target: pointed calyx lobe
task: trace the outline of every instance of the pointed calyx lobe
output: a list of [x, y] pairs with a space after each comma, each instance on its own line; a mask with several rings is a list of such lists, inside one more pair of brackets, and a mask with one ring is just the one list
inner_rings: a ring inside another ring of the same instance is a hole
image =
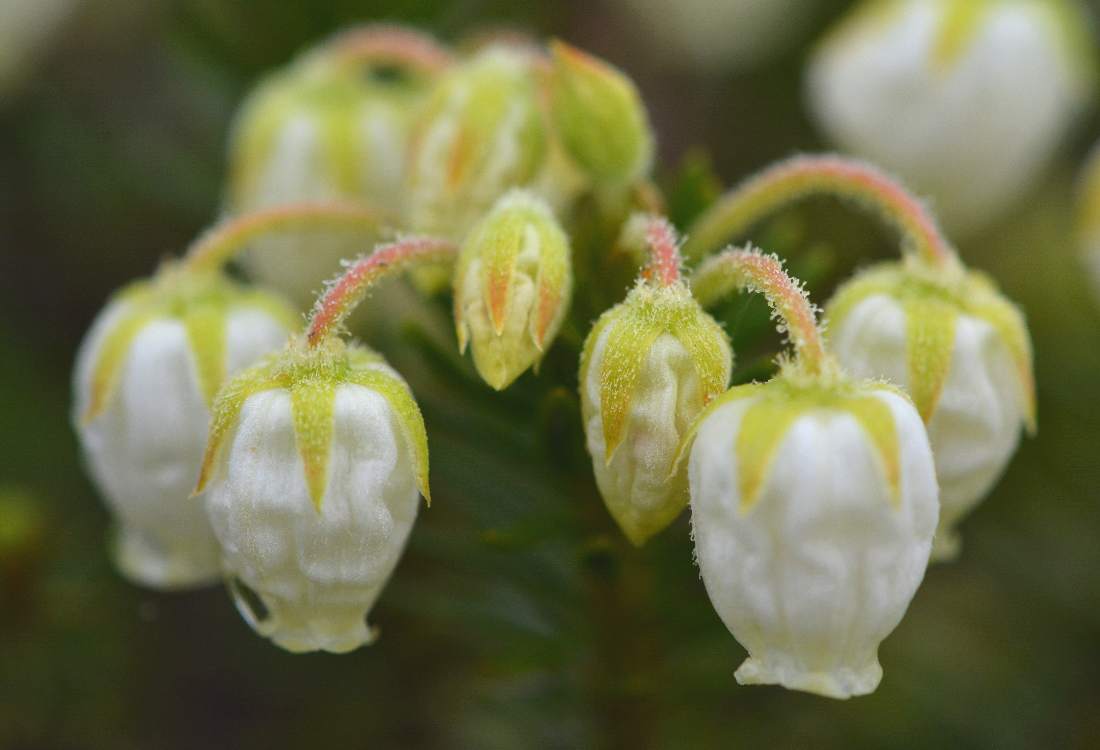
[[323, 347], [310, 347], [302, 339], [294, 339], [284, 351], [273, 355], [232, 379], [220, 393], [214, 407], [210, 434], [195, 494], [203, 492], [212, 477], [221, 452], [237, 426], [242, 409], [249, 398], [259, 393], [279, 389], [290, 394], [295, 435], [311, 499], [320, 513], [327, 487], [329, 462], [333, 439], [335, 394], [339, 388], [350, 386], [368, 388], [386, 399], [398, 422], [415, 464], [419, 490], [429, 502], [427, 437], [421, 414], [406, 384], [376, 353], [361, 347], [345, 345], [337, 339], [329, 339]]
[[642, 282], [634, 287], [624, 302], [603, 314], [588, 338], [581, 360], [581, 383], [587, 382], [591, 362], [597, 341], [607, 338], [598, 376], [600, 384], [600, 411], [603, 424], [606, 460], [610, 462], [617, 447], [621, 444], [639, 376], [654, 342], [664, 334], [676, 339], [688, 353], [701, 384], [704, 404], [721, 393], [729, 379], [731, 356], [727, 338], [718, 324], [700, 308], [683, 284], [678, 282], [668, 286], [655, 286]]
[[295, 315], [292, 310], [276, 298], [264, 292], [239, 285], [217, 272], [193, 272], [174, 264], [167, 264], [151, 279], [134, 283], [118, 293], [113, 301], [121, 311], [104, 338], [93, 365], [90, 399], [83, 418], [86, 422], [94, 419], [106, 409], [115, 393], [132, 344], [145, 327], [157, 321], [176, 321], [185, 328], [199, 386], [209, 406], [212, 402], [226, 375], [226, 330], [229, 316], [235, 311], [254, 309], [266, 312], [290, 331], [296, 327]]

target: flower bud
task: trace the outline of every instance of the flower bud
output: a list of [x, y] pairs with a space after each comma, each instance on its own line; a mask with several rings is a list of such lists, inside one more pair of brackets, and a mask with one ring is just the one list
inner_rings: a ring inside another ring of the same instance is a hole
[[284, 350], [240, 374], [219, 394], [197, 491], [207, 491], [210, 520], [223, 550], [223, 566], [240, 613], [256, 632], [291, 652], [319, 651], [348, 652], [374, 639], [365, 618], [400, 557], [418, 510], [418, 491], [427, 496], [427, 441], [421, 414], [405, 382], [377, 354], [331, 338], [312, 350], [297, 338]]
[[677, 449], [689, 426], [705, 405], [727, 387], [733, 357], [726, 335], [717, 323], [699, 307], [683, 282], [662, 286], [639, 282], [622, 303], [602, 314], [585, 343], [580, 369], [582, 415], [597, 484], [608, 510], [631, 542], [639, 546], [671, 523], [688, 503], [686, 472], [682, 466], [670, 478]]
[[932, 457], [922, 420], [906, 397], [886, 386], [865, 381], [801, 382], [781, 375], [768, 383], [735, 387], [713, 402], [695, 424], [689, 466], [693, 533], [697, 558], [706, 590], [722, 621], [750, 654], [734, 675], [740, 684], [776, 684], [839, 699], [871, 693], [883, 675], [876, 652], [881, 641], [897, 626], [924, 575], [937, 519], [937, 490]]
[[476, 368], [484, 380], [496, 390], [504, 389], [529, 367], [536, 366], [556, 334], [569, 304], [572, 290], [572, 274], [569, 241], [545, 202], [529, 193], [515, 190], [502, 197], [487, 216], [472, 230], [462, 246], [454, 276], [454, 314], [459, 345], [462, 352], [470, 343]]
[[556, 42], [551, 45], [553, 64], [551, 79], [551, 109], [557, 133], [570, 156], [599, 184], [620, 186], [630, 184], [649, 172], [653, 158], [654, 140], [644, 106], [632, 81], [616, 69], [600, 60], [564, 43]]
[[[228, 207], [233, 214], [302, 201], [360, 201], [380, 211], [380, 217], [396, 219], [405, 208], [403, 201], [408, 146], [414, 121], [423, 108], [437, 69], [447, 56], [426, 37], [398, 29], [369, 27], [334, 38], [263, 81], [249, 97], [236, 117], [230, 148]], [[249, 274], [282, 291], [303, 307], [311, 303], [322, 282], [338, 271], [340, 258], [353, 256], [372, 243], [360, 233], [347, 234], [335, 232], [330, 235], [309, 234], [309, 253], [301, 253], [302, 237], [296, 234], [262, 239], [241, 260]], [[417, 48], [400, 55], [384, 55], [376, 59], [349, 63], [340, 52], [355, 35]]]
[[1092, 97], [1095, 64], [1092, 40], [1084, 37], [1087, 24], [1071, 3], [1030, 0], [897, 0], [866, 2], [830, 35], [811, 61], [807, 82], [812, 108], [830, 137], [844, 149], [898, 173], [916, 189], [933, 197], [940, 218], [955, 232], [972, 231], [998, 217], [1030, 186], [1077, 115]]
[[1021, 425], [1034, 429], [1035, 412], [1030, 341], [1021, 312], [1002, 296], [988, 277], [969, 271], [952, 283], [927, 277], [916, 269], [892, 263], [864, 271], [840, 289], [827, 308], [829, 339], [835, 355], [854, 376], [885, 378], [907, 390], [927, 425], [941, 492], [940, 526], [932, 556], [937, 559], [952, 557], [958, 546], [955, 524], [988, 493], [1017, 447]]
[[434, 89], [413, 141], [408, 187], [412, 230], [461, 241], [472, 226], [507, 189], [528, 184], [538, 175], [544, 163], [546, 151], [546, 126], [539, 105], [532, 60], [526, 52], [506, 46], [489, 46], [444, 76]]
[[188, 500], [199, 469], [209, 421], [209, 406], [225, 378], [281, 345], [296, 326], [296, 316], [283, 302], [264, 292], [246, 289], [217, 274], [197, 274], [167, 265], [151, 280], [137, 282], [114, 296], [85, 337], [78, 354], [74, 382], [74, 423], [91, 476], [119, 525], [114, 553], [117, 566], [128, 579], [160, 589], [204, 584], [219, 578], [219, 550], [201, 501]]

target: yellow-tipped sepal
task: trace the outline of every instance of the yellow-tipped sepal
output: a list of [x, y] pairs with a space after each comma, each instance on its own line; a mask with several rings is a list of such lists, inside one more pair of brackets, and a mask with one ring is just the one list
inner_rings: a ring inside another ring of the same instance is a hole
[[870, 381], [849, 382], [840, 374], [809, 380], [782, 374], [768, 383], [735, 387], [711, 404], [695, 423], [681, 450], [687, 455], [696, 556], [708, 594], [722, 620], [750, 655], [734, 675], [740, 684], [777, 684], [834, 698], [844, 698], [873, 692], [883, 675], [877, 656], [878, 645], [898, 624], [924, 575], [937, 522], [937, 488], [931, 452], [921, 419], [909, 400], [894, 388]]
[[616, 68], [565, 43], [555, 41], [551, 46], [553, 65], [551, 79], [551, 106], [556, 131], [568, 153], [596, 184], [615, 186], [627, 185], [644, 176], [651, 167], [654, 150], [654, 138], [643, 103], [633, 82]]
[[629, 539], [639, 546], [670, 524], [688, 503], [686, 475], [682, 470], [672, 473], [674, 459], [681, 439], [698, 413], [728, 386], [732, 357], [728, 339], [718, 324], [698, 306], [685, 285], [679, 281], [665, 287], [639, 281], [624, 302], [603, 314], [589, 335], [582, 354], [580, 373], [581, 403], [587, 441], [599, 490], [612, 516]]
[[74, 425], [93, 480], [118, 523], [114, 553], [117, 566], [132, 581], [155, 588], [177, 588], [213, 583], [219, 576], [218, 549], [201, 501], [188, 501], [199, 466], [208, 428], [210, 403], [226, 378], [281, 345], [296, 326], [296, 316], [285, 303], [270, 294], [241, 286], [216, 273], [197, 273], [167, 263], [154, 278], [135, 283], [115, 295], [95, 322], [80, 347], [74, 381]]
[[1031, 345], [1023, 315], [986, 276], [971, 271], [951, 279], [937, 276], [914, 264], [887, 264], [862, 272], [840, 289], [827, 307], [828, 336], [834, 354], [853, 376], [885, 378], [907, 390], [927, 426], [941, 489], [942, 514], [933, 557], [939, 559], [952, 557], [958, 548], [955, 524], [988, 494], [1016, 449], [1022, 426], [1033, 432], [1036, 418]]
[[222, 547], [224, 570], [242, 616], [259, 633], [289, 651], [347, 652], [373, 640], [365, 618], [399, 560], [416, 515], [419, 493], [429, 498], [427, 440], [422, 417], [406, 384], [377, 354], [332, 338], [311, 349], [300, 339], [229, 382], [218, 398], [197, 492], [206, 492], [211, 523]]
[[555, 336], [570, 302], [572, 289], [571, 255], [568, 238], [544, 201], [527, 192], [516, 190], [503, 196], [484, 219], [475, 226], [462, 246], [454, 275], [454, 312], [458, 342], [463, 351], [469, 343], [477, 371], [488, 384], [498, 390], [505, 388], [531, 366], [536, 366]]

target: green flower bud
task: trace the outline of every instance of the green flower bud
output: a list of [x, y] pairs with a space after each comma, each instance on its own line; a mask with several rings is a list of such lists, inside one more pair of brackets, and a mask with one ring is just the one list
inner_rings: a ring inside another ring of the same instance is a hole
[[1017, 447], [1021, 426], [1035, 429], [1035, 411], [1031, 345], [1024, 320], [1018, 309], [1004, 298], [989, 278], [972, 270], [948, 279], [925, 272], [916, 264], [888, 263], [861, 273], [841, 288], [827, 307], [828, 334], [834, 354], [854, 376], [885, 378], [907, 390], [927, 425], [941, 491], [942, 511], [933, 556], [939, 559], [953, 556], [958, 545], [954, 525], [988, 493]]
[[582, 414], [597, 484], [610, 513], [633, 544], [640, 545], [670, 524], [688, 503], [687, 477], [683, 465], [673, 471], [677, 448], [694, 419], [709, 401], [723, 392], [728, 384], [732, 360], [730, 345], [724, 331], [696, 302], [683, 282], [677, 281], [665, 286], [640, 281], [622, 303], [603, 314], [588, 337], [581, 357], [580, 376]]
[[409, 219], [412, 230], [461, 241], [475, 222], [510, 188], [528, 184], [539, 174], [546, 156], [546, 125], [540, 108], [532, 58], [527, 53], [508, 47], [490, 46], [444, 76], [434, 90], [413, 140], [408, 186]]
[[454, 314], [459, 345], [462, 350], [470, 343], [476, 368], [484, 380], [498, 390], [505, 388], [529, 367], [536, 365], [557, 332], [570, 301], [572, 286], [571, 256], [568, 239], [544, 201], [527, 192], [516, 190], [505, 195], [469, 234], [461, 249], [454, 276]]
[[633, 83], [621, 72], [602, 61], [562, 42], [555, 41], [551, 46], [553, 69], [551, 78], [552, 110], [555, 127], [567, 152], [597, 183], [607, 185], [627, 185], [644, 176], [650, 170], [654, 149], [654, 139], [644, 106]]

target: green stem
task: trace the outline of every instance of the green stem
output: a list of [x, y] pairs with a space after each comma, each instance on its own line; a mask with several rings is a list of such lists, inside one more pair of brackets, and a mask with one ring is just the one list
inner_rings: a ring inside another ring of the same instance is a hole
[[898, 182], [870, 165], [837, 156], [796, 156], [765, 170], [725, 195], [697, 220], [690, 230], [683, 252], [688, 259], [698, 261], [732, 239], [740, 237], [763, 218], [801, 199], [817, 195], [828, 195], [843, 199], [870, 210], [900, 233], [903, 239], [903, 251], [935, 267], [947, 270], [960, 265], [955, 252], [924, 205]]
[[191, 244], [183, 260], [183, 268], [198, 272], [209, 272], [218, 270], [256, 239], [268, 235], [298, 230], [317, 231], [335, 230], [362, 231], [374, 238], [385, 224], [385, 217], [377, 211], [358, 204], [346, 202], [305, 202], [285, 205], [273, 208], [260, 210], [223, 221], [205, 232]]

